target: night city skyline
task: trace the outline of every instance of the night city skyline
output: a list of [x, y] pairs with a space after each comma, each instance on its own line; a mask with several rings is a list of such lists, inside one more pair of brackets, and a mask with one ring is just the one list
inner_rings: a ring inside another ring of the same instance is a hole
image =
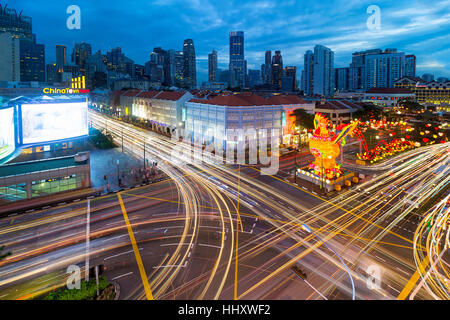
[[[40, 1], [37, 7], [33, 1], [9, 1], [7, 5], [33, 18], [33, 31], [37, 36], [37, 42], [45, 44], [46, 63], [55, 62], [55, 44], [67, 45], [69, 55], [75, 43], [86, 42], [91, 44], [93, 53], [100, 49], [104, 53], [112, 48], [120, 47], [125, 54], [139, 64], [145, 63], [154, 47], [181, 50], [184, 39], [190, 38], [194, 40], [197, 57], [198, 84], [208, 80], [208, 55], [214, 48], [218, 53], [218, 69], [228, 69], [228, 32], [240, 30], [245, 32], [245, 57], [248, 62], [248, 69], [260, 69], [266, 50], [280, 50], [285, 64], [296, 66], [301, 71], [303, 67], [303, 54], [317, 44], [326, 46], [335, 52], [335, 67], [347, 67], [351, 60], [351, 54], [356, 51], [379, 48], [395, 48], [408, 54], [417, 55], [417, 76], [430, 73], [437, 77], [450, 77], [450, 56], [448, 47], [450, 41], [447, 35], [450, 29], [450, 1], [441, 1], [432, 7], [418, 1], [406, 1], [391, 3], [387, 1], [344, 1], [331, 5], [314, 1], [284, 1], [279, 3], [275, 1], [251, 2], [232, 1], [220, 4], [194, 1], [155, 1], [151, 3], [135, 1], [122, 5], [118, 2], [100, 0], [93, 6], [87, 1], [76, 1], [81, 10], [81, 30], [70, 30], [66, 29], [66, 8], [73, 3], [69, 1]], [[365, 11], [373, 3], [381, 8], [381, 30], [369, 30], [366, 24], [370, 14]], [[296, 77], [300, 79], [300, 71]]]
[[[46, 301], [81, 301], [78, 317], [92, 316], [89, 305], [106, 317], [105, 313], [125, 308], [117, 300], [137, 301], [131, 307], [142, 306], [150, 317], [162, 316], [168, 319], [294, 319], [312, 311], [316, 317], [329, 314], [392, 316], [392, 308], [378, 308], [378, 302], [404, 300], [396, 305], [414, 313], [416, 307], [439, 314], [438, 308], [450, 299], [450, 0], [379, 0], [296, 1], [134, 0], [42, 0], [0, 0], [0, 303], [16, 300], [35, 301], [33, 308], [11, 307], [14, 312], [46, 306]], [[41, 314], [65, 317], [51, 306]], [[106, 307], [93, 304], [111, 299]], [[401, 318], [415, 319], [402, 313]]]

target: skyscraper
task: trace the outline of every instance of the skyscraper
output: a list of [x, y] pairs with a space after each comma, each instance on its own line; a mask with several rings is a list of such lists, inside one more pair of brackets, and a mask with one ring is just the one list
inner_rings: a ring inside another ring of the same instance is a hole
[[214, 49], [208, 56], [208, 80], [210, 83], [215, 82], [217, 81], [216, 77], [217, 73], [217, 68], [218, 60], [217, 53]]
[[349, 88], [349, 67], [345, 67], [347, 68], [334, 68], [334, 90], [339, 91], [347, 91]]
[[404, 52], [399, 52], [395, 49], [385, 49], [384, 52], [377, 54], [373, 54], [366, 56], [364, 77], [365, 83], [365, 90], [372, 88], [394, 88], [394, 82], [405, 75], [405, 56]]
[[71, 62], [76, 65], [80, 66], [80, 70], [84, 75], [86, 72], [86, 60], [91, 54], [92, 56], [92, 50], [91, 45], [84, 42], [80, 43], [75, 43], [73, 51], [71, 57]]
[[192, 39], [184, 39], [183, 52], [184, 61], [183, 78], [184, 86], [189, 89], [196, 87], [196, 58], [194, 44]]
[[321, 45], [316, 45], [314, 49], [314, 63], [313, 78], [314, 84], [313, 93], [319, 95], [328, 96], [332, 95], [334, 87], [333, 84], [334, 53], [331, 49]]
[[233, 70], [236, 72], [237, 80], [237, 86], [241, 87], [245, 87], [245, 80], [247, 71], [246, 68], [246, 62], [244, 56], [244, 31], [235, 31], [229, 33], [229, 70]]
[[179, 87], [183, 87], [184, 79], [184, 60], [183, 51], [175, 51], [175, 86]]
[[352, 61], [349, 68], [349, 90], [351, 91], [366, 90], [365, 77], [366, 57], [370, 55], [377, 54], [381, 54], [383, 50], [379, 49], [373, 49], [364, 51], [356, 52], [352, 53]]
[[292, 90], [290, 91], [295, 91], [297, 88], [297, 67], [295, 66], [286, 66], [284, 72], [285, 76], [287, 77], [291, 77], [292, 85]]
[[66, 46], [62, 45], [56, 45], [56, 65], [59, 73], [63, 72], [64, 68], [64, 67], [67, 63], [66, 50]]
[[406, 55], [405, 58], [405, 76], [410, 77], [415, 77], [416, 75], [416, 56], [414, 55]]
[[271, 74], [272, 84], [276, 85], [281, 86], [281, 78], [283, 75], [283, 62], [282, 58], [281, 53], [280, 51], [275, 51], [275, 55], [272, 57], [271, 70]]
[[18, 38], [12, 36], [12, 34], [8, 32], [0, 32], [0, 81], [20, 81], [20, 43]]
[[252, 87], [261, 83], [261, 81], [260, 70], [256, 70], [248, 69], [248, 84], [251, 88]]
[[303, 86], [304, 94], [307, 95], [312, 95], [313, 93], [314, 83], [313, 79], [314, 73], [314, 55], [312, 51], [308, 50], [306, 52], [304, 56], [304, 60], [303, 81], [304, 81]]
[[271, 54], [271, 50], [267, 50], [265, 53], [265, 60], [263, 78], [264, 76], [264, 84], [270, 84], [272, 83], [271, 66], [272, 55]]
[[9, 32], [12, 37], [19, 39], [27, 39], [32, 40], [32, 21], [31, 17], [25, 16], [21, 14], [17, 14], [16, 10], [11, 8], [7, 8], [6, 4], [4, 8], [0, 3], [0, 33]]
[[20, 39], [20, 80], [25, 82], [28, 81], [34, 81], [45, 82], [45, 46], [42, 44], [37, 44], [35, 35], [33, 35], [33, 40], [25, 39]]

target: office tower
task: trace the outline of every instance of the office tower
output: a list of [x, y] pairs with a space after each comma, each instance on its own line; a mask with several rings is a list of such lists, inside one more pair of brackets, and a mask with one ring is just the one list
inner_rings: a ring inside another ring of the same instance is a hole
[[183, 78], [184, 86], [189, 89], [196, 87], [196, 58], [194, 44], [192, 39], [184, 39], [183, 52], [184, 61]]
[[167, 86], [171, 86], [172, 85], [171, 81], [170, 66], [170, 60], [168, 51], [164, 50], [160, 47], [156, 48], [152, 51], [158, 54], [158, 63], [161, 67], [162, 65], [163, 72], [163, 76], [162, 83]]
[[349, 89], [349, 73], [350, 67], [345, 67], [347, 68], [334, 68], [334, 90], [337, 91], [348, 91]]
[[217, 68], [218, 60], [217, 53], [214, 49], [212, 52], [213, 53], [208, 54], [208, 80], [210, 83], [215, 82], [216, 82]]
[[62, 81], [61, 73], [58, 72], [58, 67], [57, 69], [56, 63], [52, 63], [54, 64], [48, 64], [46, 67], [46, 71], [47, 75], [46, 78], [46, 82], [49, 83], [53, 84], [54, 83], [58, 83]]
[[14, 37], [11, 33], [7, 32], [0, 32], [0, 81], [20, 81], [20, 43], [19, 39]]
[[109, 71], [116, 71], [116, 74], [127, 75], [133, 78], [134, 68], [134, 61], [126, 56], [122, 52], [120, 47], [112, 49], [106, 53], [106, 57], [105, 62]]
[[67, 63], [66, 54], [66, 46], [62, 45], [56, 45], [56, 65], [58, 69], [58, 72], [63, 72], [64, 67]]
[[281, 86], [281, 78], [283, 75], [283, 62], [282, 58], [281, 53], [280, 51], [275, 51], [275, 55], [272, 57], [271, 70], [271, 74], [272, 84], [276, 85]]
[[260, 70], [255, 70], [249, 69], [248, 72], [248, 84], [251, 88], [252, 87], [261, 83], [261, 77]]
[[271, 84], [272, 82], [271, 66], [272, 62], [272, 57], [271, 50], [267, 50], [265, 53], [264, 76], [263, 74], [264, 80], [264, 84]]
[[433, 74], [425, 73], [424, 75], [423, 73], [422, 79], [427, 82], [433, 82], [434, 80], [434, 76]]
[[246, 71], [246, 62], [244, 56], [244, 31], [235, 31], [229, 33], [229, 70], [235, 70], [237, 79], [237, 86], [242, 87], [242, 89], [245, 85]]
[[45, 82], [45, 46], [42, 44], [37, 44], [35, 35], [33, 35], [33, 40], [25, 39], [20, 39], [20, 80], [25, 82], [32, 81]]
[[394, 88], [394, 82], [405, 75], [405, 56], [404, 52], [397, 52], [397, 50], [388, 48], [383, 53], [367, 55], [365, 59], [365, 70], [364, 74], [365, 86], [365, 90], [369, 90], [371, 88]]
[[405, 58], [405, 76], [410, 77], [415, 77], [416, 73], [416, 56], [414, 55], [406, 55]]
[[32, 40], [32, 21], [31, 17], [25, 16], [21, 14], [17, 14], [16, 10], [11, 8], [7, 8], [6, 4], [3, 8], [0, 3], [0, 33], [9, 32], [12, 37], [19, 39], [27, 39]]
[[303, 84], [303, 90], [305, 95], [313, 95], [314, 81], [314, 56], [313, 51], [309, 50], [305, 53], [304, 57]]
[[168, 86], [175, 86], [176, 84], [176, 73], [177, 69], [176, 64], [176, 51], [172, 49], [171, 49], [167, 51], [167, 67], [166, 65], [167, 70], [166, 75], [167, 73], [167, 77], [166, 81]]
[[321, 45], [316, 45], [314, 49], [314, 63], [313, 78], [314, 84], [313, 93], [318, 95], [327, 96], [332, 95], [334, 87], [333, 84], [334, 53], [331, 49]]
[[237, 74], [236, 70], [223, 70], [219, 75], [219, 82], [226, 83], [229, 88], [234, 88], [238, 86], [238, 83]]
[[165, 78], [164, 67], [164, 53], [159, 50], [161, 48], [155, 48], [157, 52], [154, 51], [150, 53], [150, 61], [145, 64], [145, 74], [149, 76], [151, 81], [155, 82], [159, 82], [161, 84], [163, 83]]
[[290, 91], [296, 91], [297, 89], [297, 67], [295, 66], [286, 66], [284, 70], [284, 73], [286, 77], [291, 77], [292, 81], [292, 90]]
[[183, 51], [175, 51], [175, 86], [179, 87], [183, 87], [184, 85], [184, 58]]
[[356, 52], [352, 53], [352, 61], [350, 65], [349, 72], [349, 90], [352, 91], [365, 90], [366, 88], [365, 79], [365, 75], [366, 57], [370, 55], [379, 54], [383, 53], [381, 49], [373, 49], [364, 51]]
[[86, 71], [86, 66], [85, 66], [87, 58], [92, 55], [92, 50], [91, 45], [84, 42], [80, 43], [76, 43], [73, 50], [71, 57], [71, 62], [76, 65], [80, 66], [80, 70], [84, 75]]

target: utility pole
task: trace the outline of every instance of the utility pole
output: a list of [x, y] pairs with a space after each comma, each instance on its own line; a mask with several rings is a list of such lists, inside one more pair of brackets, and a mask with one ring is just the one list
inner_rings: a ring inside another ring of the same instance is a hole
[[90, 244], [90, 199], [88, 199], [87, 204], [87, 213], [86, 232], [86, 253], [85, 272], [85, 280], [88, 281], [89, 281], [89, 264]]
[[143, 138], [143, 143], [144, 149], [143, 147], [144, 155], [144, 169], [146, 169], [146, 151], [145, 138]]

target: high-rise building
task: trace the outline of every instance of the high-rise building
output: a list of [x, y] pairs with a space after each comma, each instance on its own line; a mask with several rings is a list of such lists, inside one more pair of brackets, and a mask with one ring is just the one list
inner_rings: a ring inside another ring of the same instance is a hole
[[276, 85], [281, 86], [281, 78], [283, 75], [283, 62], [281, 53], [278, 49], [272, 58], [271, 69], [271, 74], [272, 84]]
[[52, 64], [47, 64], [46, 68], [47, 78], [46, 76], [46, 81], [49, 83], [58, 83], [62, 81], [62, 75], [59, 71], [58, 73], [58, 69], [55, 62]]
[[233, 70], [236, 72], [237, 82], [237, 86], [244, 88], [243, 87], [245, 86], [247, 70], [246, 69], [246, 63], [244, 55], [244, 31], [234, 31], [229, 33], [229, 70]]
[[410, 77], [415, 77], [416, 75], [416, 56], [414, 55], [406, 55], [405, 58], [405, 76]]
[[184, 63], [183, 70], [183, 79], [184, 87], [190, 89], [196, 87], [196, 57], [195, 52], [194, 43], [192, 39], [184, 39], [183, 52]]
[[350, 67], [345, 67], [347, 68], [334, 68], [334, 90], [337, 91], [345, 91], [349, 90], [349, 73]]
[[184, 58], [183, 51], [175, 51], [175, 86], [179, 87], [183, 87], [184, 85]]
[[248, 84], [251, 88], [252, 87], [261, 83], [261, 77], [260, 70], [256, 70], [248, 69]]
[[365, 75], [366, 57], [370, 55], [377, 54], [381, 54], [383, 50], [379, 49], [373, 49], [359, 52], [354, 52], [352, 55], [352, 61], [349, 68], [349, 90], [352, 91], [365, 90], [366, 88], [365, 79]]
[[303, 80], [303, 90], [305, 95], [313, 95], [314, 83], [314, 56], [313, 51], [309, 50], [305, 53], [304, 57], [304, 61]]
[[42, 44], [37, 44], [35, 35], [33, 35], [33, 40], [25, 39], [20, 39], [20, 80], [24, 82], [32, 81], [45, 82], [45, 46]]
[[16, 10], [11, 8], [7, 8], [6, 4], [4, 8], [0, 3], [0, 33], [9, 32], [12, 37], [19, 39], [27, 39], [32, 40], [32, 21], [31, 17], [25, 16], [21, 14], [23, 13], [18, 14]]
[[64, 67], [67, 63], [66, 48], [66, 46], [62, 45], [56, 45], [56, 65], [58, 69], [58, 72], [63, 72], [64, 68]]
[[314, 59], [313, 82], [314, 80], [313, 89], [313, 93], [319, 95], [325, 96], [329, 96], [333, 94], [334, 89], [333, 80], [334, 56], [334, 52], [330, 49], [324, 46], [320, 45], [316, 45], [314, 49]]
[[264, 84], [271, 84], [272, 82], [272, 78], [271, 69], [272, 59], [271, 50], [267, 50], [265, 53], [265, 60], [263, 78], [264, 76]]
[[364, 74], [365, 86], [365, 90], [369, 90], [371, 88], [393, 88], [395, 85], [395, 81], [401, 78], [405, 75], [405, 56], [404, 52], [399, 52], [395, 49], [385, 49], [383, 53], [367, 55], [365, 59], [365, 70]]
[[167, 67], [167, 77], [166, 81], [168, 86], [175, 86], [176, 84], [176, 76], [177, 72], [176, 59], [176, 51], [172, 49], [171, 49], [167, 51], [167, 64], [166, 69]]
[[296, 91], [297, 89], [297, 67], [295, 66], [286, 66], [284, 70], [284, 75], [287, 77], [291, 77], [292, 81], [292, 90], [290, 91]]
[[434, 80], [434, 75], [432, 74], [426, 73], [422, 75], [422, 79], [427, 82], [433, 82]]
[[20, 81], [20, 42], [18, 38], [14, 37], [11, 33], [7, 32], [0, 32], [0, 81]]
[[216, 82], [217, 68], [218, 62], [217, 51], [213, 50], [212, 53], [208, 54], [208, 80], [210, 83], [215, 82]]
[[91, 54], [92, 56], [92, 50], [91, 45], [84, 42], [80, 43], [75, 43], [73, 51], [71, 57], [71, 62], [76, 65], [80, 66], [80, 70], [84, 75], [86, 71], [86, 60]]

